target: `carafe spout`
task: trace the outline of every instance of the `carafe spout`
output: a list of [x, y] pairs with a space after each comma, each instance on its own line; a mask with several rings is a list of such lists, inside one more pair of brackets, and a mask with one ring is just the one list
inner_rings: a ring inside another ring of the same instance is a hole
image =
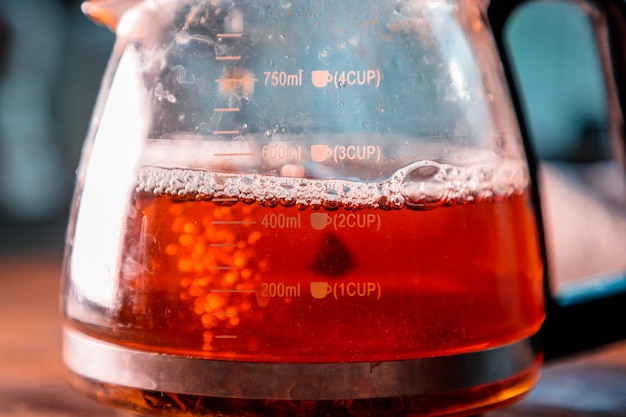
[[90, 0], [81, 4], [81, 11], [96, 23], [108, 27], [111, 31], [115, 31], [120, 20], [124, 13], [138, 4], [143, 2], [145, 0]]

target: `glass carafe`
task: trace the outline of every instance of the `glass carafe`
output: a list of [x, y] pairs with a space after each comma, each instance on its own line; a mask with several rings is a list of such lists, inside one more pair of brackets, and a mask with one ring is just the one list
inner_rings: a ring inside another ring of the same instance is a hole
[[484, 18], [487, 2], [470, 0], [333, 1], [269, 0], [164, 0], [123, 2], [89, 2], [83, 9], [116, 30], [117, 39], [84, 150], [68, 237], [64, 277], [64, 356], [74, 387], [106, 404], [154, 415], [372, 416], [469, 414], [510, 403], [528, 391], [538, 379], [541, 357], [533, 340], [544, 319], [543, 268], [530, 172], [516, 117], [494, 40]]

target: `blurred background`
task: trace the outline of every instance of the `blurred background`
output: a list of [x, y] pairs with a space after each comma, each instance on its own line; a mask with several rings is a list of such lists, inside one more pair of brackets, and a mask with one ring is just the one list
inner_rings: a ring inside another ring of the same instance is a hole
[[[81, 15], [79, 0], [0, 0], [0, 330], [0, 417], [66, 415], [112, 417], [115, 413], [79, 397], [60, 382], [63, 376], [58, 295], [61, 258], [76, 169], [101, 80], [114, 40], [113, 34]], [[532, 144], [546, 169], [541, 191], [552, 198], [548, 213], [559, 219], [556, 241], [568, 243], [561, 264], [569, 268], [563, 275], [581, 271], [591, 265], [589, 253], [602, 254], [601, 267], [591, 272], [604, 277], [604, 263], [608, 258], [610, 277], [592, 288], [625, 288], [626, 273], [615, 275], [614, 271], [626, 271], [626, 186], [622, 168], [607, 161], [610, 155], [605, 86], [601, 74], [588, 20], [574, 8], [558, 2], [546, 2], [523, 8], [511, 18], [507, 37], [517, 69]], [[538, 415], [623, 417], [626, 406], [626, 343], [613, 350], [545, 372], [542, 385], [515, 411], [515, 406], [493, 416]], [[624, 329], [622, 312], [606, 321]], [[575, 300], [588, 285], [568, 291]], [[575, 323], [577, 333], [579, 325], [593, 323], [587, 318]]]
[[80, 12], [80, 1], [68, 0], [0, 0], [0, 254], [36, 250], [58, 250], [62, 245], [74, 181], [74, 173], [99, 85], [114, 39], [109, 31], [92, 23]]
[[[36, 249], [59, 249], [62, 245], [74, 181], [74, 174], [101, 78], [115, 37], [106, 29], [94, 24], [81, 14], [79, 0], [0, 0], [0, 254]], [[605, 128], [606, 112], [604, 87], [597, 64], [596, 52], [591, 40], [589, 23], [574, 9], [558, 3], [547, 3], [539, 7], [524, 8], [510, 23], [510, 40], [516, 60], [527, 106], [531, 133], [537, 151], [542, 158], [585, 162], [605, 158], [608, 151], [608, 140]]]

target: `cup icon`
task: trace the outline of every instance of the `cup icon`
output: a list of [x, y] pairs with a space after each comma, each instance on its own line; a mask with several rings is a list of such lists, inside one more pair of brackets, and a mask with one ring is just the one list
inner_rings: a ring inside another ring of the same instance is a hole
[[329, 82], [331, 82], [333, 78], [331, 74], [330, 74], [328, 70], [312, 70], [312, 82], [314, 86], [318, 88], [322, 88], [327, 86]]
[[313, 229], [319, 231], [324, 229], [332, 223], [332, 218], [326, 213], [311, 213], [310, 220], [311, 225]]
[[321, 299], [325, 298], [327, 294], [329, 294], [332, 290], [331, 286], [325, 281], [319, 282], [310, 282], [310, 291], [313, 298], [317, 299]]
[[328, 145], [311, 145], [310, 150], [312, 160], [316, 162], [322, 162], [326, 160], [330, 154], [331, 153], [330, 149]]

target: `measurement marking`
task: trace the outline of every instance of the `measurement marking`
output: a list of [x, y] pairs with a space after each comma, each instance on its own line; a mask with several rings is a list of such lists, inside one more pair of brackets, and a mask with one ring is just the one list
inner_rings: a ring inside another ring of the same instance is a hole
[[238, 108], [216, 108], [215, 107], [214, 112], [238, 112], [241, 110]]
[[214, 153], [213, 156], [255, 156], [258, 154], [253, 152], [251, 153], [246, 153], [242, 152], [240, 153]]
[[240, 33], [218, 33], [217, 35], [218, 37], [227, 38], [237, 38], [242, 37], [242, 34]]
[[255, 293], [256, 291], [257, 290], [251, 289], [252, 290], [238, 289], [212, 289], [211, 292], [218, 293]]
[[256, 82], [259, 80], [256, 78], [245, 78], [241, 77], [243, 78], [223, 78], [215, 79], [216, 82]]
[[213, 131], [214, 136], [215, 135], [230, 134], [238, 134], [241, 132], [238, 130], [217, 130]]
[[217, 61], [233, 61], [240, 60], [241, 58], [241, 56], [217, 56], [215, 57]]
[[238, 337], [235, 335], [215, 335], [214, 338], [217, 339], [235, 339]]
[[210, 268], [213, 270], [234, 270], [238, 269], [236, 267], [222, 266], [214, 266]]
[[252, 225], [256, 224], [256, 221], [247, 221], [243, 220], [241, 221], [212, 221], [213, 226], [214, 225]]
[[239, 246], [235, 243], [225, 243], [223, 244], [212, 244], [209, 246], [214, 247], [235, 247]]

